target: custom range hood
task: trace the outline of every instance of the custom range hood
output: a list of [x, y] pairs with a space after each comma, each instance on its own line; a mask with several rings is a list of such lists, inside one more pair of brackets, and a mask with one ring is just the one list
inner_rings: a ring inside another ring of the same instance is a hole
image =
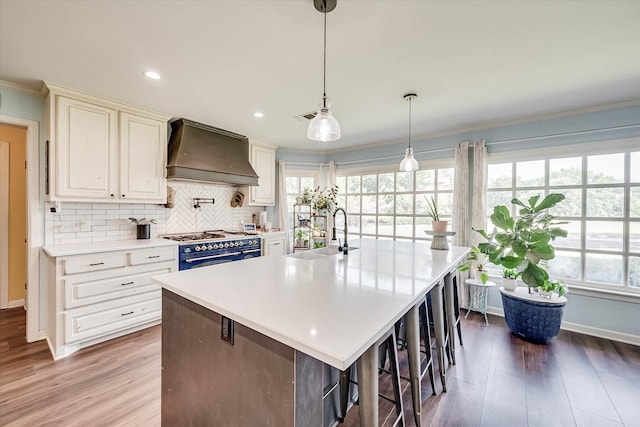
[[187, 180], [191, 181], [225, 183], [240, 185], [258, 185], [258, 176], [249, 162], [249, 150], [247, 137], [220, 129], [181, 118], [175, 120], [170, 123], [172, 130], [168, 147], [167, 180]]

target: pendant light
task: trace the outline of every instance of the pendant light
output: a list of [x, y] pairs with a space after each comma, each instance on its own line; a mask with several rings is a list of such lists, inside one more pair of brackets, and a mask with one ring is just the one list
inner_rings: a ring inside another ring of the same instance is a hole
[[312, 140], [325, 142], [338, 140], [341, 136], [339, 124], [331, 112], [329, 103], [327, 102], [326, 89], [326, 13], [332, 11], [336, 6], [337, 0], [314, 0], [314, 5], [316, 9], [324, 14], [324, 49], [323, 53], [324, 57], [323, 68], [323, 93], [322, 102], [316, 115], [309, 124], [307, 134], [308, 138]]
[[411, 101], [418, 96], [414, 93], [410, 93], [403, 96], [405, 100], [409, 101], [409, 144], [406, 150], [404, 159], [400, 162], [399, 170], [404, 171], [415, 171], [419, 169], [418, 161], [413, 157], [413, 150], [411, 146]]

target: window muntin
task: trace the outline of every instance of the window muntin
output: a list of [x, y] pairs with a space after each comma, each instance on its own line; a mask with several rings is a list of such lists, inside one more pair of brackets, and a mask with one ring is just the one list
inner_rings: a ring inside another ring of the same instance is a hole
[[347, 202], [347, 210], [349, 218], [349, 238], [369, 237], [415, 241], [432, 239], [425, 231], [431, 231], [431, 220], [427, 215], [427, 199], [435, 197], [442, 219], [450, 221], [452, 213], [454, 172], [449, 163], [446, 167], [434, 167], [412, 172], [354, 172], [344, 171], [336, 177], [339, 188], [338, 200], [342, 196]]
[[289, 218], [289, 223], [290, 225], [294, 224], [293, 215], [293, 206], [296, 202], [296, 197], [300, 197], [305, 189], [314, 189], [317, 185], [318, 177], [316, 172], [304, 171], [287, 171], [286, 178], [287, 204], [287, 210]]
[[[511, 205], [510, 201], [514, 196], [525, 200], [536, 194], [544, 195], [554, 192], [565, 193], [566, 199], [551, 211], [559, 220], [569, 222], [562, 225], [568, 232], [568, 238], [556, 239], [556, 258], [549, 263], [551, 275], [572, 284], [596, 288], [640, 292], [640, 152], [622, 147], [618, 150], [609, 148], [609, 153], [588, 152], [578, 156], [562, 154], [527, 152], [526, 158], [516, 161], [505, 161], [506, 153], [489, 159], [488, 174], [487, 215], [491, 214], [493, 207], [497, 204]], [[518, 213], [512, 206], [512, 214]]]

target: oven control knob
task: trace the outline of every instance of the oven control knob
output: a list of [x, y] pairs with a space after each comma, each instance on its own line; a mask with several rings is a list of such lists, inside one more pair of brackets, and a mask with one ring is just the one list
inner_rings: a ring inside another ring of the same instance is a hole
[[224, 243], [224, 248], [228, 248], [229, 247], [229, 243], [227, 242]]
[[231, 241], [230, 246], [233, 247], [237, 246], [237, 242], [232, 242]]
[[199, 246], [195, 246], [195, 251], [200, 251], [200, 247]]
[[243, 246], [244, 244], [243, 240], [242, 242], [241, 240], [239, 243], [239, 246]]
[[212, 250], [213, 248], [213, 247], [210, 243], [207, 247], [208, 250]]
[[213, 249], [218, 249], [218, 244], [213, 244]]

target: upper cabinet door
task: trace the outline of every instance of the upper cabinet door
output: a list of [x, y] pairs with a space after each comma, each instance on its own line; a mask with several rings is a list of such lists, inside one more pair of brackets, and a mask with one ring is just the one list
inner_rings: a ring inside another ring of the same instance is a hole
[[251, 144], [251, 164], [259, 177], [259, 186], [250, 187], [250, 205], [269, 206], [275, 205], [275, 150], [269, 147], [255, 144]]
[[47, 92], [45, 132], [48, 140], [49, 167], [47, 173], [48, 185], [47, 200], [54, 201], [124, 203], [166, 203], [167, 115], [148, 111], [47, 83], [45, 88]]
[[120, 189], [119, 196], [123, 201], [132, 199], [154, 203], [166, 203], [166, 177], [167, 135], [166, 121], [157, 120], [128, 113], [120, 112]]
[[57, 182], [57, 193], [60, 197], [80, 200], [87, 199], [109, 199], [115, 197], [114, 192], [117, 184], [116, 159], [117, 123], [115, 110], [90, 103], [60, 96], [57, 99], [57, 133], [55, 154]]

